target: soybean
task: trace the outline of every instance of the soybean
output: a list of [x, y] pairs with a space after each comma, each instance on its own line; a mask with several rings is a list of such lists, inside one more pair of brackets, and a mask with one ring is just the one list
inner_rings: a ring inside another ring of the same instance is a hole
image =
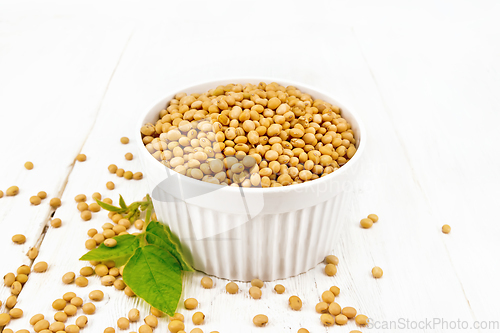
[[279, 284], [277, 284], [274, 288], [275, 291], [279, 294], [283, 294], [285, 291], [285, 287], [283, 285]]
[[17, 244], [22, 244], [26, 242], [26, 237], [23, 235], [21, 234], [17, 234], [12, 237], [12, 241]]
[[138, 321], [140, 317], [140, 313], [139, 310], [134, 308], [135, 309], [131, 309], [128, 314], [128, 318], [130, 322], [134, 322]]
[[158, 320], [156, 316], [152, 315], [149, 315], [145, 317], [144, 322], [149, 326], [153, 328], [157, 327], [158, 325]]
[[14, 308], [10, 310], [9, 313], [11, 317], [11, 318], [16, 319], [21, 318], [23, 315], [23, 311], [21, 309], [17, 308]]
[[67, 304], [67, 302], [63, 299], [57, 299], [52, 303], [52, 307], [56, 310], [63, 310]]
[[15, 277], [14, 273], [7, 273], [3, 278], [3, 283], [4, 283], [6, 287], [10, 287], [16, 280], [16, 275]]
[[67, 333], [77, 333], [81, 330], [80, 329], [77, 325], [68, 325], [65, 330], [66, 332]]
[[84, 221], [89, 221], [92, 217], [92, 213], [88, 210], [84, 210], [86, 211], [81, 212], [81, 219]]
[[67, 272], [69, 273], [65, 273], [62, 278], [63, 283], [68, 284], [70, 284], [74, 282], [75, 278], [75, 273], [73, 272]]
[[198, 325], [200, 325], [204, 322], [205, 316], [202, 312], [197, 312], [193, 314], [192, 319], [193, 324]]
[[259, 279], [254, 279], [252, 280], [251, 281], [251, 285], [256, 287], [258, 288], [262, 288], [264, 285], [263, 281]]
[[291, 296], [289, 299], [289, 304], [292, 309], [297, 311], [301, 309], [302, 307], [302, 303], [301, 299], [297, 296]]
[[44, 315], [42, 314], [37, 314], [32, 317], [31, 318], [29, 322], [32, 326], [34, 325], [39, 321], [44, 319]]
[[61, 206], [61, 200], [58, 198], [52, 198], [49, 203], [52, 208], [57, 208]]
[[153, 331], [151, 327], [147, 325], [141, 325], [139, 328], [138, 332], [141, 333], [152, 333]]
[[345, 315], [341, 314], [340, 314], [335, 317], [335, 323], [339, 325], [345, 325], [347, 323], [348, 319]]
[[268, 322], [268, 318], [266, 315], [260, 314], [258, 315], [257, 315], [253, 318], [253, 322], [255, 326], [260, 327], [265, 326]]
[[184, 303], [185, 308], [189, 310], [193, 310], [193, 309], [197, 308], [198, 304], [198, 301], [196, 299], [192, 298], [189, 298], [185, 300]]
[[66, 301], [68, 302], [75, 297], [76, 297], [76, 294], [73, 292], [68, 292], [64, 294], [62, 298]]
[[368, 317], [365, 315], [360, 314], [355, 317], [355, 322], [359, 325], [361, 326], [369, 324], [368, 323]]
[[111, 238], [104, 240], [104, 245], [109, 248], [112, 248], [116, 246], [117, 244], [117, 243], [116, 239]]
[[77, 195], [76, 195], [74, 199], [75, 201], [75, 202], [79, 203], [81, 202], [85, 202], [86, 200], [87, 199], [85, 194], [79, 194]]
[[40, 204], [41, 202], [41, 198], [38, 196], [31, 196], [30, 199], [30, 203], [35, 206]]
[[125, 330], [123, 329], [128, 329], [130, 325], [130, 323], [128, 319], [124, 317], [122, 317], [117, 320], [117, 325], [120, 329]]
[[43, 319], [41, 320], [39, 320], [34, 326], [34, 330], [35, 332], [39, 332], [45, 329], [48, 329], [50, 325], [50, 324], [47, 320]]
[[339, 304], [334, 302], [332, 303], [331, 303], [328, 309], [328, 311], [331, 315], [335, 316], [341, 313], [341, 308]]
[[383, 271], [380, 267], [376, 266], [372, 268], [372, 274], [374, 278], [381, 278], [383, 275]]
[[213, 286], [213, 280], [209, 277], [203, 277], [201, 280], [201, 284], [203, 288], [208, 289], [212, 288]]
[[34, 265], [33, 271], [39, 273], [45, 272], [47, 270], [48, 266], [47, 262], [41, 261]]
[[173, 320], [168, 324], [168, 328], [172, 333], [176, 333], [182, 330], [184, 330], [185, 326], [183, 322], [179, 320]]
[[54, 322], [49, 326], [49, 330], [53, 332], [64, 332], [65, 330], [65, 324], [60, 322]]
[[14, 308], [14, 307], [17, 303], [17, 297], [14, 295], [12, 295], [8, 297], [5, 303], [6, 308], [10, 308], [8, 309]]
[[371, 219], [367, 218], [362, 218], [364, 219], [361, 219], [360, 223], [361, 227], [367, 229], [372, 227], [373, 225], [373, 221]]
[[115, 174], [116, 173], [118, 169], [116, 165], [114, 164], [110, 164], [108, 167], [108, 171], [113, 174]]
[[238, 292], [239, 288], [237, 284], [233, 282], [229, 282], [226, 286], [226, 291], [230, 294], [236, 294]]
[[57, 218], [55, 218], [51, 220], [51, 226], [55, 228], [59, 228], [62, 224], [62, 223], [61, 219]]
[[32, 170], [34, 166], [32, 162], [28, 161], [29, 162], [25, 162], [24, 167], [28, 170]]
[[341, 313], [347, 317], [349, 319], [354, 318], [356, 316], [357, 312], [353, 307], [344, 307]]
[[66, 322], [68, 317], [66, 313], [61, 311], [54, 313], [54, 320], [61, 322]]
[[85, 277], [81, 276], [75, 279], [75, 284], [80, 287], [86, 287], [88, 284], [88, 279]]
[[262, 295], [262, 292], [260, 288], [255, 286], [253, 286], [249, 289], [249, 293], [252, 298], [256, 299], [260, 299]]
[[333, 296], [338, 296], [340, 293], [340, 288], [336, 286], [332, 286], [330, 289], [330, 291], [335, 295]]
[[31, 271], [31, 268], [29, 266], [25, 265], [22, 265], [18, 267], [17, 272], [18, 274], [22, 274], [29, 275]]
[[89, 206], [89, 210], [92, 212], [99, 212], [101, 209], [102, 208], [98, 205], [100, 204], [95, 203], [91, 203]]
[[84, 328], [88, 322], [88, 318], [86, 316], [82, 315], [83, 316], [80, 316], [76, 319], [75, 324], [80, 328]]
[[135, 294], [130, 287], [127, 286], [124, 290], [124, 292], [127, 296], [132, 297], [136, 296]]
[[89, 266], [85, 266], [80, 269], [80, 275], [85, 276], [90, 276], [94, 274], [94, 270], [93, 268]]
[[[18, 186], [13, 186], [9, 187], [6, 191], [6, 195], [9, 196], [15, 196], [19, 193], [19, 189]], [[2, 195], [3, 197], [3, 193], [2, 191]]]
[[90, 303], [85, 303], [87, 304], [83, 304], [82, 308], [84, 313], [87, 314], [91, 314], [95, 313], [96, 308], [94, 304]]
[[39, 253], [38, 249], [36, 247], [32, 247], [28, 252], [27, 256], [32, 260], [36, 259]]
[[77, 209], [81, 212], [88, 210], [88, 206], [89, 207], [87, 203], [83, 202], [79, 202], [77, 205]]
[[327, 303], [329, 304], [335, 301], [335, 297], [333, 293], [329, 290], [322, 293], [322, 300]]
[[326, 263], [329, 264], [338, 265], [339, 261], [338, 257], [337, 257], [334, 255], [328, 255], [325, 259]]
[[11, 318], [9, 314], [5, 313], [1, 313], [0, 316], [0, 326], [4, 326], [8, 324], [10, 322]]
[[335, 319], [329, 314], [322, 314], [320, 317], [321, 322], [326, 326], [331, 326], [335, 323]]
[[337, 271], [337, 267], [335, 265], [331, 264], [327, 264], [325, 267], [325, 272], [328, 276], [332, 276], [336, 275]]
[[325, 302], [319, 302], [315, 307], [316, 312], [321, 313], [327, 313], [329, 305]]
[[83, 299], [79, 297], [75, 297], [71, 299], [70, 303], [75, 306], [78, 307], [82, 306], [83, 302]]
[[173, 317], [170, 318], [171, 322], [173, 320], [179, 320], [183, 322], [184, 322], [184, 317], [183, 315], [179, 313], [175, 313]]
[[77, 311], [77, 307], [74, 305], [72, 304], [68, 304], [70, 305], [65, 306], [63, 310], [66, 315], [69, 316], [73, 316], [75, 315]]

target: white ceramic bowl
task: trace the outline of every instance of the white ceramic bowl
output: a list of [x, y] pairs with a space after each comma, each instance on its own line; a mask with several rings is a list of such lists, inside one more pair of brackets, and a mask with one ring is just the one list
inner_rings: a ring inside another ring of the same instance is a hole
[[[330, 95], [302, 84], [274, 78], [231, 78], [197, 84], [179, 89], [165, 96], [146, 110], [139, 121], [134, 134], [139, 150], [145, 178], [148, 182], [156, 213], [159, 219], [170, 226], [183, 245], [183, 250], [195, 269], [219, 277], [233, 280], [248, 281], [256, 277], [267, 281], [295, 276], [312, 268], [324, 259], [333, 249], [346, 217], [350, 195], [348, 189], [356, 180], [365, 144], [365, 130], [359, 119], [352, 111]], [[357, 143], [357, 153], [344, 166], [329, 175], [306, 183], [276, 188], [239, 188], [210, 184], [181, 175], [167, 168], [159, 162], [147, 151], [142, 143], [140, 127], [148, 122], [155, 123], [167, 103], [179, 92], [202, 93], [217, 86], [232, 83], [248, 83], [257, 84], [262, 81], [268, 83], [275, 81], [284, 86], [292, 85], [304, 92], [340, 107], [342, 116], [351, 124]]]

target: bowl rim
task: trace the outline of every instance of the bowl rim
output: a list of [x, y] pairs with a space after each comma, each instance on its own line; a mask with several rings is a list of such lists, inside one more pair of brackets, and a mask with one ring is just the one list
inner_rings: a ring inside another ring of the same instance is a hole
[[[185, 183], [208, 188], [212, 190], [231, 192], [240, 195], [242, 190], [250, 193], [276, 194], [294, 191], [303, 192], [310, 190], [312, 188], [339, 178], [353, 168], [353, 165], [357, 165], [365, 149], [366, 143], [366, 131], [363, 123], [358, 114], [350, 107], [339, 101], [336, 96], [306, 84], [286, 79], [274, 77], [263, 77], [243, 76], [241, 77], [223, 77], [212, 80], [204, 81], [199, 81], [192, 84], [186, 85], [162, 95], [162, 97], [157, 99], [152, 103], [141, 113], [137, 127], [135, 127], [135, 135], [138, 139], [137, 143], [142, 151], [151, 158], [143, 162], [156, 165], [155, 169], [168, 169], [177, 176]], [[255, 81], [262, 82], [276, 82], [282, 85], [289, 86], [295, 86], [300, 90], [304, 89], [313, 92], [308, 94], [314, 95], [314, 91], [325, 96], [335, 102], [334, 104], [340, 107], [342, 116], [342, 110], [346, 109], [357, 122], [360, 136], [357, 140], [358, 146], [355, 155], [345, 164], [337, 170], [323, 177], [310, 181], [298, 184], [287, 186], [263, 188], [261, 187], [243, 187], [223, 186], [206, 182], [188, 177], [177, 172], [165, 166], [152, 156], [146, 149], [143, 143], [140, 130], [145, 123], [145, 119], [156, 106], [168, 96], [175, 96], [175, 94], [191, 89], [198, 86], [211, 84], [220, 85], [224, 82], [245, 84], [246, 83]]]

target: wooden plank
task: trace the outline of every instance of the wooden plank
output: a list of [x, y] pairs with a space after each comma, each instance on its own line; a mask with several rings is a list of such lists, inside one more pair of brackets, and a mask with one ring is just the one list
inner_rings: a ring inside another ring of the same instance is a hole
[[[103, 20], [99, 26], [84, 25], [85, 17], [65, 17], [55, 20], [47, 16], [31, 14], [17, 15], [13, 12], [3, 11], [0, 16], [3, 21], [4, 30], [12, 33], [0, 36], [0, 108], [2, 115], [0, 126], [0, 154], [5, 158], [0, 165], [0, 189], [5, 192], [9, 186], [16, 185], [21, 189], [18, 196], [0, 198], [0, 218], [2, 253], [8, 253], [0, 266], [0, 277], [24, 264], [32, 264], [26, 254], [30, 248], [40, 243], [43, 230], [53, 210], [49, 205], [49, 199], [60, 196], [66, 186], [67, 178], [73, 168], [76, 155], [80, 152], [85, 141], [92, 128], [109, 81], [131, 33], [131, 25], [123, 20]], [[48, 197], [38, 206], [30, 205], [29, 198], [40, 191], [47, 191]], [[27, 241], [22, 245], [15, 245], [10, 238], [17, 233], [26, 235]], [[3, 302], [11, 292], [2, 285], [0, 289], [0, 298]], [[23, 166], [26, 161], [34, 162], [34, 170], [28, 171]]]
[[[500, 89], [498, 51], [499, 24], [492, 17], [498, 14], [498, 7], [482, 11], [457, 7], [456, 10], [469, 19], [464, 22], [452, 22], [445, 27], [442, 22], [432, 21], [424, 27], [379, 31], [361, 28], [356, 31], [391, 120], [406, 152], [404, 156], [412, 166], [412, 171], [426, 204], [429, 219], [417, 221], [428, 226], [428, 232], [437, 235], [444, 223], [451, 225], [453, 231], [448, 235], [441, 234], [438, 239], [444, 251], [438, 255], [450, 257], [451, 263], [446, 269], [455, 273], [459, 280], [460, 292], [466, 300], [474, 321], [497, 321], [481, 332], [498, 331], [498, 311], [494, 305], [500, 294], [500, 288], [495, 280], [500, 267], [496, 255], [500, 250], [496, 235], [500, 230], [499, 226], [494, 220], [499, 192], [500, 179], [496, 176], [500, 156], [496, 146], [500, 138], [496, 129], [500, 116], [497, 110], [499, 101], [496, 92]], [[441, 298], [443, 307], [436, 308], [435, 316], [453, 319], [454, 311], [445, 305], [445, 300]], [[449, 280], [437, 274], [432, 285], [438, 284], [443, 291], [448, 289]], [[434, 249], [438, 245], [422, 236], [419, 247]], [[484, 13], [478, 21], [479, 13]]]

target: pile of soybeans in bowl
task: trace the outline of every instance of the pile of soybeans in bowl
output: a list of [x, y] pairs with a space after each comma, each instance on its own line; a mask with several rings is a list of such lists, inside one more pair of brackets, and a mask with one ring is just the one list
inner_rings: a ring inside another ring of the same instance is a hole
[[301, 91], [292, 85], [286, 87], [274, 82], [267, 84], [263, 82], [256, 84], [235, 84], [221, 85], [204, 92], [190, 94], [178, 93], [167, 104], [155, 124], [148, 123], [141, 127], [142, 139], [146, 149], [162, 164], [180, 174], [209, 183], [237, 187], [276, 187], [292, 185], [315, 180], [336, 171], [350, 160], [356, 152], [356, 139], [349, 123], [342, 117], [340, 108]]

